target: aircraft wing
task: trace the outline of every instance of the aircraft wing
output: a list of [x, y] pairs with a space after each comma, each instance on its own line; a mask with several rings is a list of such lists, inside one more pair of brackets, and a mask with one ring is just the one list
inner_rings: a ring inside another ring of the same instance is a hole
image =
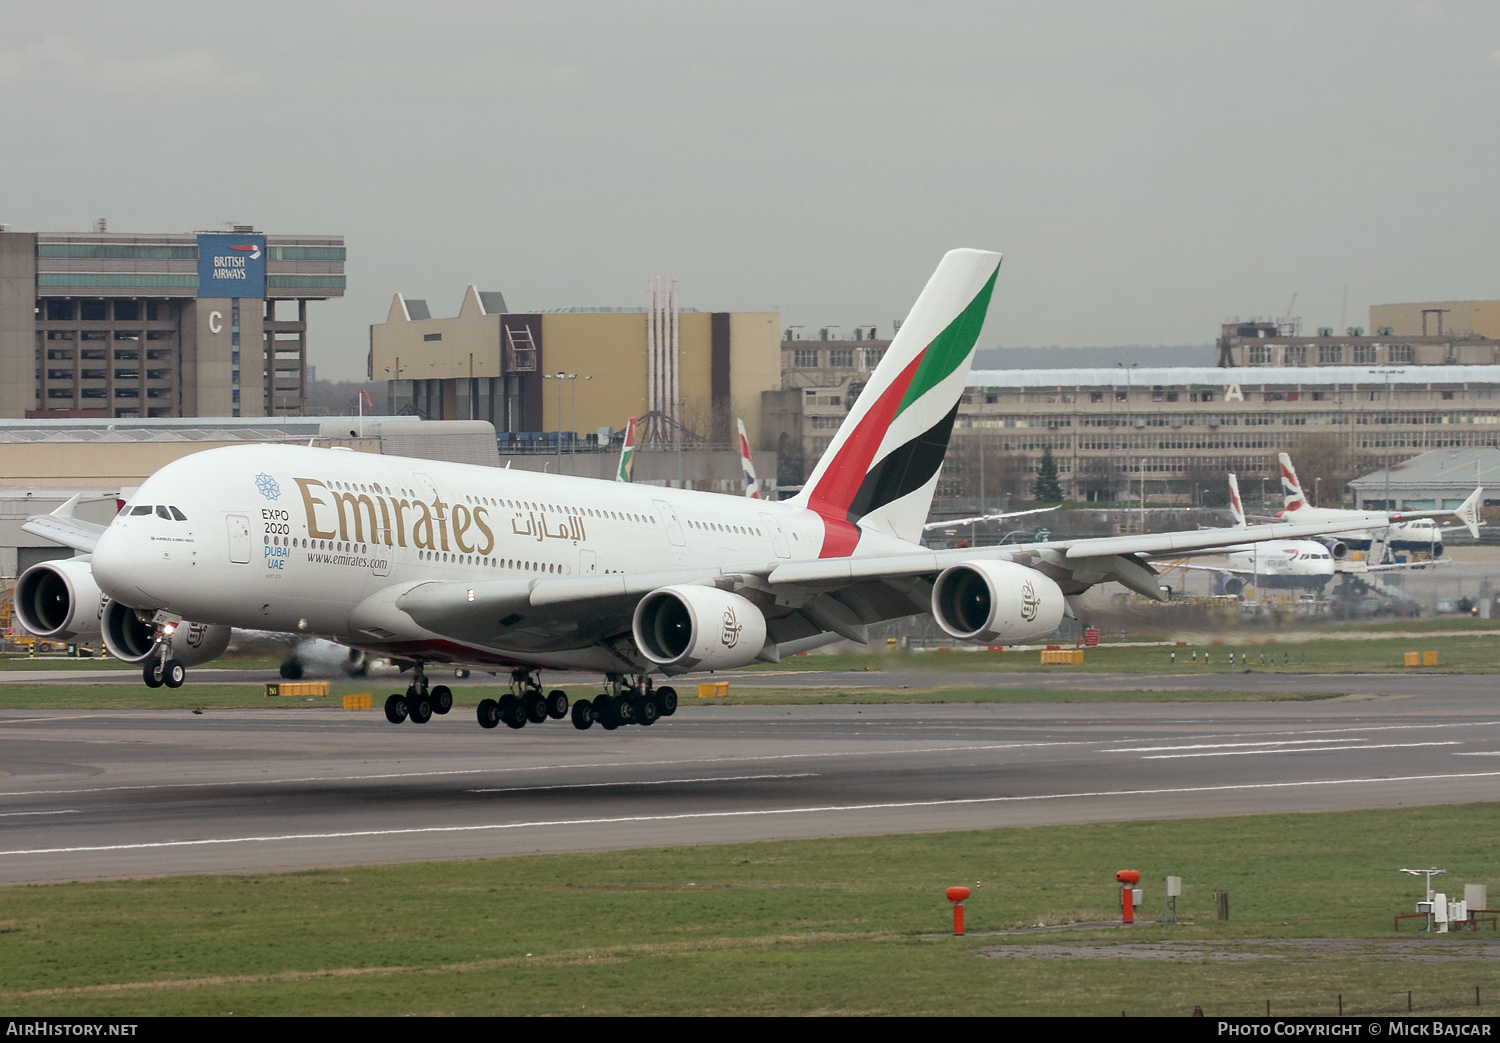
[[991, 514], [961, 518], [929, 523], [923, 526], [923, 531], [930, 531], [951, 526], [960, 526], [975, 523], [1000, 520], [1056, 511], [1058, 507], [1054, 506], [1023, 511]]
[[99, 538], [105, 530], [105, 526], [75, 518], [73, 512], [83, 494], [76, 494], [49, 514], [32, 516], [21, 526], [22, 530], [85, 553], [92, 553], [95, 549]]
[[834, 635], [863, 642], [867, 624], [928, 611], [934, 577], [950, 565], [979, 560], [1013, 561], [1056, 580], [1065, 595], [1078, 594], [1099, 583], [1114, 581], [1155, 600], [1166, 600], [1148, 557], [1386, 525], [1386, 514], [1353, 515], [1339, 524], [1294, 523], [981, 548], [942, 550], [917, 549], [897, 555], [828, 558], [801, 562], [766, 561], [663, 572], [461, 582], [433, 581], [390, 588], [356, 611], [352, 624], [382, 641], [419, 633], [490, 648], [538, 651], [577, 646], [581, 640], [626, 656], [632, 615], [641, 597], [661, 587], [675, 585], [715, 586], [753, 598], [766, 614], [772, 645], [785, 647]]

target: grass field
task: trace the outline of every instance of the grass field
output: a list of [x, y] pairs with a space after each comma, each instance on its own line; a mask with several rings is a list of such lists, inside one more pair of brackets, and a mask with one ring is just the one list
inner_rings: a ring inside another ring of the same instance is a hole
[[[207, 876], [0, 888], [0, 1008], [8, 1015], [299, 1014], [1133, 1014], [1257, 1014], [1332, 1013], [1342, 994], [1345, 1012], [1405, 1011], [1409, 989], [1416, 1009], [1472, 1012], [1476, 986], [1490, 1014], [1500, 1002], [1500, 961], [1474, 959], [1475, 935], [1404, 936], [1415, 952], [1391, 947], [1391, 915], [1411, 910], [1422, 883], [1394, 871], [1402, 865], [1440, 864], [1449, 891], [1477, 881], [1494, 887], [1496, 804], [1349, 813], [1264, 816], [749, 844], [355, 868], [266, 876]], [[1117, 918], [1116, 869], [1141, 871], [1147, 921], [1161, 908], [1163, 876], [1184, 877], [1178, 925], [1060, 931], [1025, 928]], [[944, 887], [981, 882], [967, 908], [969, 936], [954, 939]], [[1232, 920], [1213, 919], [1214, 890], [1230, 892]], [[1086, 956], [1067, 955], [1084, 943], [1106, 947]]]
[[[729, 696], [699, 701], [695, 685], [681, 685], [681, 712], [710, 711], [716, 707], [758, 705], [832, 705], [987, 703], [995, 704], [1140, 702], [1167, 703], [1314, 700], [1334, 697], [1326, 694], [1285, 692], [1245, 692], [1128, 690], [996, 689], [961, 686], [913, 689], [816, 687], [782, 688], [737, 687], [731, 683]], [[189, 684], [176, 691], [129, 684], [64, 683], [40, 685], [0, 685], [0, 710], [179, 709], [293, 709], [340, 708], [343, 694], [366, 692], [373, 696], [373, 712], [380, 713], [386, 696], [405, 686], [404, 680], [387, 679], [392, 683], [331, 682], [329, 697], [265, 697], [259, 684]], [[454, 712], [475, 708], [482, 698], [497, 698], [510, 689], [486, 685], [454, 688]], [[600, 692], [597, 686], [564, 685], [571, 701], [591, 699]]]

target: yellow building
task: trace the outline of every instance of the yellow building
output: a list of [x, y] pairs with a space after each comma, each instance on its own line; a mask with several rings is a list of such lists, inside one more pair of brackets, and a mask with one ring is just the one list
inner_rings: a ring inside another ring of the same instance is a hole
[[1470, 300], [1376, 305], [1370, 306], [1370, 330], [1375, 334], [1400, 337], [1441, 336], [1476, 336], [1491, 339], [1500, 339], [1500, 300]]
[[657, 412], [710, 443], [729, 443], [736, 416], [744, 420], [752, 446], [760, 444], [761, 392], [781, 386], [781, 350], [778, 313], [702, 312], [675, 307], [675, 289], [664, 288], [647, 308], [583, 308], [527, 313], [510, 312], [500, 294], [469, 286], [455, 317], [434, 319], [425, 302], [395, 295], [386, 322], [370, 326], [369, 376], [387, 381], [391, 412], [407, 409], [434, 419], [490, 420], [502, 438], [576, 432], [581, 440], [603, 427], [620, 430], [628, 417]]

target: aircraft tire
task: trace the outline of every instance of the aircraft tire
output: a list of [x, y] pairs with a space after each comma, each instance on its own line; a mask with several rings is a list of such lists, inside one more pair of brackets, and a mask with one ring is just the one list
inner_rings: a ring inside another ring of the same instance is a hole
[[523, 728], [527, 721], [521, 699], [512, 693], [506, 693], [498, 702], [498, 712], [500, 720], [513, 729]]
[[571, 712], [571, 717], [574, 727], [579, 730], [588, 730], [594, 722], [594, 716], [592, 704], [589, 700], [580, 700], [572, 705]]
[[672, 716], [676, 711], [678, 703], [678, 697], [674, 688], [670, 686], [663, 686], [655, 690], [660, 716], [665, 717]]
[[616, 703], [615, 698], [607, 694], [603, 694], [594, 699], [592, 705], [594, 719], [607, 730], [615, 730], [621, 723], [615, 709]]
[[560, 689], [556, 689], [547, 693], [545, 703], [548, 717], [555, 720], [560, 720], [568, 715], [569, 703], [566, 693]]
[[430, 700], [426, 697], [419, 697], [408, 702], [408, 709], [409, 719], [415, 724], [425, 724], [431, 719], [433, 711]]
[[302, 664], [293, 658], [280, 664], [279, 671], [280, 676], [284, 679], [291, 680], [299, 680], [303, 675], [303, 669]]
[[500, 722], [499, 705], [494, 699], [485, 699], [480, 701], [477, 710], [478, 723], [485, 729], [494, 729]]
[[385, 713], [389, 723], [400, 724], [405, 720], [408, 714], [408, 707], [405, 698], [399, 694], [391, 694], [385, 702]]
[[181, 687], [185, 680], [185, 666], [175, 658], [167, 661], [162, 671], [162, 682], [166, 687], [174, 689]]
[[645, 726], [653, 725], [660, 716], [659, 706], [653, 694], [640, 696], [633, 701], [633, 710], [636, 723]]
[[635, 714], [635, 709], [632, 698], [625, 695], [617, 697], [612, 697], [611, 701], [615, 719], [621, 725], [638, 723]]
[[547, 700], [538, 691], [529, 692], [524, 699], [524, 719], [532, 723], [542, 724], [548, 719], [549, 715]]
[[148, 688], [160, 688], [163, 684], [161, 665], [160, 660], [145, 663], [143, 670], [143, 680]]
[[451, 689], [445, 685], [436, 685], [430, 691], [429, 698], [433, 712], [443, 716], [452, 709], [453, 701]]

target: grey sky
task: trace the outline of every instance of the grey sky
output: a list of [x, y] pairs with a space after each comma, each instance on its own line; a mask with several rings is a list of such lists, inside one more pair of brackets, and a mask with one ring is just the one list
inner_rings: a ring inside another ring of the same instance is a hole
[[1486, 3], [592, 4], [60, 4], [6, 4], [0, 68], [0, 221], [22, 230], [81, 231], [105, 215], [112, 231], [185, 231], [248, 221], [267, 231], [344, 233], [349, 241], [349, 297], [314, 307], [313, 361], [324, 376], [362, 375], [369, 323], [383, 320], [393, 291], [428, 298], [435, 314], [455, 314], [466, 283], [502, 290], [513, 308], [642, 304], [649, 274], [678, 275], [684, 305], [717, 310], [780, 309], [787, 324], [878, 323], [887, 336], [945, 249], [965, 244], [1007, 253], [984, 344], [1205, 343], [1227, 315], [1284, 312], [1293, 291], [1308, 326], [1337, 324], [1344, 285], [1349, 284], [1347, 324], [1365, 325], [1370, 302], [1500, 296], [1500, 5]]

